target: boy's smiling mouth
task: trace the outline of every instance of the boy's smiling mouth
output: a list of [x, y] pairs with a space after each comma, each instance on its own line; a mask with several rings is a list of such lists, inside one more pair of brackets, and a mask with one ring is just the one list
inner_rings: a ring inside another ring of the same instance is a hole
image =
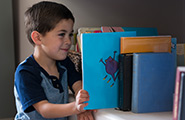
[[60, 49], [67, 52], [69, 49], [68, 48], [64, 49], [66, 48], [62, 48]]

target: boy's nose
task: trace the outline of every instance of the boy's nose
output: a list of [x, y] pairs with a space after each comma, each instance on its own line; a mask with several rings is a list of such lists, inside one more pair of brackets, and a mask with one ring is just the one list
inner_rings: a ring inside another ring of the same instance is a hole
[[71, 45], [71, 38], [67, 37], [69, 38], [66, 38], [65, 42], [67, 42], [65, 43]]

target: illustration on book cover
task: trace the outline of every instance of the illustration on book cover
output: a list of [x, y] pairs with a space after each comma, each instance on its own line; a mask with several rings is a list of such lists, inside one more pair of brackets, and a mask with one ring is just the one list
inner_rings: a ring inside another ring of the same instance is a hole
[[118, 63], [115, 59], [115, 55], [117, 52], [118, 51], [114, 51], [114, 54], [113, 59], [110, 55], [105, 61], [104, 63], [103, 58], [101, 58], [99, 62], [102, 62], [104, 64], [106, 72], [107, 73], [112, 76], [108, 79], [107, 77], [108, 77], [108, 75], [104, 75], [106, 76], [102, 79], [104, 80], [109, 79], [108, 80], [107, 83], [108, 83], [112, 80], [113, 83], [112, 83], [110, 87], [112, 87], [114, 85], [114, 81], [115, 83], [117, 76], [118, 78], [119, 70]]

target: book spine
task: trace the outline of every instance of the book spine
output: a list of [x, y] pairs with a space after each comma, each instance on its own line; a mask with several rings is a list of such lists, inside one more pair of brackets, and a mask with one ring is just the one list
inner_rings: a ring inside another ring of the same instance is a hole
[[180, 84], [180, 73], [181, 73], [179, 69], [177, 67], [176, 75], [175, 88], [174, 98], [173, 111], [173, 120], [177, 120], [178, 118], [178, 109], [179, 105], [178, 107], [179, 103], [179, 98]]
[[182, 74], [179, 76], [181, 76], [180, 81], [179, 95], [179, 100], [178, 111], [178, 115], [177, 116], [178, 120], [184, 120], [182, 118], [183, 112], [182, 108], [183, 110], [183, 98], [184, 94], [183, 96], [184, 92], [184, 78], [185, 74], [184, 73], [180, 73]]
[[138, 111], [138, 83], [139, 85], [138, 81], [139, 73], [138, 74], [139, 70], [138, 71], [139, 65], [138, 67], [139, 63], [139, 58], [137, 57], [140, 57], [136, 54], [133, 54], [133, 71], [132, 76], [133, 74], [132, 87], [132, 98], [131, 111], [135, 113], [139, 112]]
[[[81, 59], [82, 65], [81, 64], [82, 69], [83, 72], [84, 67], [84, 61], [83, 57], [84, 59], [84, 54], [82, 49], [83, 47], [83, 42], [84, 42], [83, 38], [84, 34], [81, 34], [80, 36], [80, 40], [79, 38], [81, 45], [81, 55], [82, 61]], [[82, 79], [83, 77], [82, 82], [84, 83], [85, 82], [84, 79], [84, 74], [82, 71], [83, 74], [82, 75]], [[84, 84], [83, 85], [82, 83], [82, 88], [85, 89]], [[79, 47], [80, 47], [80, 46], [79, 45]]]
[[123, 82], [124, 88], [123, 94], [124, 96], [124, 104], [123, 102], [125, 109], [123, 110], [127, 111], [130, 111], [131, 109], [131, 103], [132, 87], [132, 63], [133, 65], [132, 61], [133, 63], [132, 59], [132, 55], [125, 55], [124, 70], [124, 84]]
[[120, 63], [119, 67], [120, 71], [119, 80], [119, 109], [125, 111], [130, 111], [131, 109], [131, 102], [132, 86], [132, 55], [130, 54], [120, 54], [120, 60], [119, 58]]
[[170, 36], [164, 37], [155, 36], [153, 37], [121, 37], [121, 51], [119, 51], [123, 54], [128, 53], [137, 53], [154, 52], [167, 52], [171, 53], [171, 38]]
[[124, 59], [124, 55], [122, 54], [120, 54], [119, 57], [119, 100], [118, 104], [119, 102], [118, 108], [121, 110], [123, 110], [123, 78], [124, 80], [123, 76], [123, 73], [124, 69], [123, 71], [124, 61], [123, 63]]

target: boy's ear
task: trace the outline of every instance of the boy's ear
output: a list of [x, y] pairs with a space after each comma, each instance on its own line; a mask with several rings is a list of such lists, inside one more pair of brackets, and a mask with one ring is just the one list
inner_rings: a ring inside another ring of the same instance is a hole
[[41, 39], [41, 34], [39, 32], [35, 31], [34, 30], [31, 34], [31, 37], [33, 41], [35, 44], [36, 45], [40, 45], [41, 44], [41, 40], [40, 37]]

